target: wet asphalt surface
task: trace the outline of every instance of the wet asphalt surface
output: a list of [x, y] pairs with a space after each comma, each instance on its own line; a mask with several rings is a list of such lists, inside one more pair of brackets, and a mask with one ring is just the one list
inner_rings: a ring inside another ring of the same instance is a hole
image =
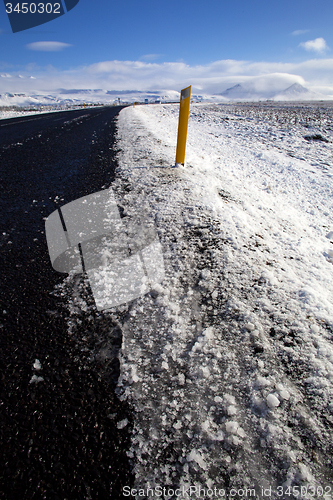
[[[116, 398], [114, 391], [119, 369], [116, 354], [121, 344], [121, 331], [106, 314], [97, 313], [84, 277], [77, 277], [76, 287], [88, 305], [86, 312], [80, 310], [69, 335], [71, 316], [67, 304], [72, 290], [65, 294], [62, 285], [65, 276], [53, 270], [49, 259], [44, 231], [46, 217], [59, 207], [82, 196], [107, 188], [113, 180], [116, 166], [114, 142], [114, 119], [120, 107], [105, 107], [39, 115], [0, 121], [0, 216], [1, 220], [0, 249], [0, 498], [8, 500], [25, 499], [123, 499], [121, 492], [123, 485], [131, 485], [133, 478], [126, 454], [129, 442], [130, 422], [125, 431], [117, 428], [117, 422], [125, 418], [131, 422], [131, 410]], [[106, 363], [91, 355], [107, 335], [114, 357]], [[36, 358], [43, 367], [39, 370], [32, 368]], [[33, 375], [44, 378], [39, 383], [31, 382]]]

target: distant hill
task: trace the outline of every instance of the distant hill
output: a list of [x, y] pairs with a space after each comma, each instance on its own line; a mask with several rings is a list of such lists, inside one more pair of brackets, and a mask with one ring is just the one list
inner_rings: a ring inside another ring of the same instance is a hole
[[30, 95], [23, 93], [10, 93], [6, 93], [0, 94], [0, 106], [7, 107], [16, 107], [47, 106], [53, 106], [59, 104], [59, 100], [55, 96], [43, 94], [43, 95], [34, 94]]
[[43, 106], [64, 106], [79, 105], [84, 103], [89, 104], [113, 104], [135, 102], [144, 102], [148, 99], [148, 103], [161, 102], [170, 102], [179, 101], [180, 92], [174, 91], [152, 91], [122, 90], [84, 89], [66, 89], [62, 88], [55, 91], [47, 92], [31, 92], [21, 93], [4, 92], [0, 94], [0, 106], [6, 107]]
[[250, 83], [238, 84], [232, 87], [228, 88], [223, 92], [215, 95], [221, 96], [230, 101], [258, 101], [263, 100], [286, 101], [320, 100], [330, 99], [330, 96], [326, 96], [312, 91], [303, 86], [298, 83], [295, 83], [284, 90], [280, 92], [268, 91], [258, 91], [253, 84], [253, 82]]
[[321, 94], [312, 91], [301, 85], [297, 83], [295, 83], [289, 87], [282, 92], [274, 96], [274, 101], [288, 100], [286, 101], [295, 100], [321, 100], [327, 98], [327, 97]]
[[[45, 106], [62, 107], [86, 104], [111, 104], [139, 102], [143, 103], [147, 102], [150, 103], [179, 102], [180, 92], [172, 90], [148, 90], [144, 91], [136, 90], [113, 90], [85, 88], [60, 88], [56, 90], [48, 92], [29, 92], [29, 91], [17, 93], [11, 92], [4, 92], [0, 93], [0, 107], [17, 107]], [[200, 94], [192, 93], [191, 99], [196, 102], [210, 102], [214, 101], [219, 102], [226, 99], [208, 94]], [[10, 77], [6, 74], [5, 78]]]
[[227, 89], [223, 92], [217, 95], [220, 95], [225, 98], [229, 100], [254, 100], [258, 99], [262, 96], [250, 88], [247, 88], [240, 84], [238, 84], [234, 86]]
[[[0, 74], [1, 88], [13, 87], [11, 91], [0, 91], [0, 107], [39, 107], [48, 106], [60, 109], [73, 106], [87, 104], [114, 104], [138, 102], [158, 103], [169, 102], [179, 102], [180, 92], [172, 90], [149, 90], [145, 91], [137, 90], [115, 90], [84, 88], [62, 88], [50, 91], [14, 91], [13, 82], [25, 80], [29, 89], [28, 83], [34, 82], [33, 77], [28, 78], [19, 76], [11, 78], [9, 74]], [[256, 81], [252, 80], [229, 88], [219, 94], [199, 94], [192, 92], [191, 99], [195, 102], [258, 101], [268, 100], [281, 101], [294, 101], [325, 100], [333, 99], [333, 96], [326, 96], [312, 91], [296, 83], [279, 92], [273, 90], [276, 86], [270, 89], [263, 85], [258, 85]], [[8, 80], [8, 86], [4, 85]], [[25, 86], [23, 81], [21, 88]]]

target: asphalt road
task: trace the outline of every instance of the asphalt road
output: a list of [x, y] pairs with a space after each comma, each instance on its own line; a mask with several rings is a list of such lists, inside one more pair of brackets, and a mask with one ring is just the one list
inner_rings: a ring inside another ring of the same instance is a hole
[[[80, 325], [69, 334], [70, 318], [66, 294], [57, 290], [57, 285], [64, 282], [64, 276], [52, 269], [48, 254], [44, 231], [45, 218], [58, 207], [87, 194], [101, 190], [112, 182], [116, 165], [114, 143], [115, 119], [120, 107], [105, 107], [39, 115], [0, 121], [0, 216], [1, 220], [0, 251], [1, 284], [0, 293], [0, 499], [113, 499], [122, 498], [121, 489], [123, 485], [131, 485], [132, 478], [126, 454], [129, 437], [128, 431], [117, 429], [117, 421], [126, 418], [131, 422], [131, 411], [113, 394], [118, 372], [117, 359], [108, 360], [107, 370], [102, 361], [91, 356], [96, 344], [107, 333], [115, 354], [121, 345], [121, 332], [107, 315], [99, 314], [92, 305], [87, 313], [80, 312]], [[90, 300], [89, 290], [79, 277], [76, 286]], [[36, 371], [33, 367], [36, 358], [40, 361], [42, 368]], [[44, 378], [38, 383], [31, 382], [33, 375]]]

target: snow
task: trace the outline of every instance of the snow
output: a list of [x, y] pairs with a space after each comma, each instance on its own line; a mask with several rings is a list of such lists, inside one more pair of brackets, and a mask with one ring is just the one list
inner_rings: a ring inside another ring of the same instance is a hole
[[120, 430], [124, 428], [128, 425], [128, 419], [124, 419], [120, 421], [117, 424], [117, 428]]
[[33, 365], [33, 369], [37, 371], [41, 370], [42, 366], [39, 360], [37, 359], [36, 359]]
[[273, 394], [269, 394], [266, 399], [267, 405], [272, 409], [278, 407], [280, 404], [279, 397], [278, 399], [277, 395], [272, 393]]
[[45, 378], [35, 375], [33, 375], [30, 380], [29, 384], [34, 383], [36, 384], [43, 381], [44, 379]]
[[[128, 456], [133, 466], [136, 492], [159, 487], [223, 488], [229, 494], [231, 488], [254, 488], [259, 499], [263, 488], [272, 488], [271, 499], [282, 498], [276, 492], [277, 486], [330, 487], [332, 466], [333, 420], [333, 201], [332, 193], [333, 103], [290, 104], [286, 103], [218, 104], [191, 104], [185, 167], [174, 168], [179, 106], [171, 104], [128, 107], [119, 113], [117, 145], [119, 166], [110, 192], [128, 219], [143, 222], [155, 228], [163, 253], [163, 264], [154, 272], [163, 272], [164, 280], [154, 284], [150, 292], [124, 305], [106, 310], [121, 329], [120, 375], [116, 391], [120, 399], [131, 404], [134, 419]], [[73, 296], [69, 298], [69, 335], [77, 317], [77, 305], [88, 311], [84, 298]], [[105, 291], [111, 287], [112, 272], [102, 268], [101, 275]], [[129, 432], [128, 419], [116, 422], [118, 430]], [[97, 303], [110, 305], [102, 289]], [[41, 370], [41, 362], [35, 359], [33, 370]], [[297, 498], [310, 499], [314, 496], [306, 492]], [[110, 253], [107, 243], [104, 250], [105, 263]], [[29, 383], [37, 383], [43, 379], [34, 375]], [[316, 141], [304, 137], [322, 137]]]
[[[171, 90], [145, 91], [133, 91], [92, 89], [58, 89], [57, 91], [47, 92], [19, 92], [15, 93], [11, 92], [4, 92], [0, 94], [0, 119], [32, 115], [54, 111], [60, 111], [72, 109], [78, 109], [86, 105], [114, 105], [137, 102], [142, 103], [146, 100], [150, 103], [161, 102], [174, 102], [179, 100], [180, 92]], [[195, 95], [193, 92], [193, 98], [200, 101], [207, 100], [213, 101], [215, 100], [220, 101], [221, 97], [208, 95]]]
[[[122, 324], [123, 342], [120, 358], [121, 370], [117, 391], [120, 399], [128, 401], [134, 409], [134, 424], [129, 453], [134, 467], [136, 489], [166, 485], [216, 487], [234, 487], [254, 487], [259, 494], [262, 488], [293, 485], [329, 485], [332, 470], [333, 378], [333, 269], [331, 259], [333, 224], [332, 172], [333, 110], [329, 105], [282, 105], [272, 104], [246, 106], [195, 104], [191, 107], [185, 167], [174, 168], [178, 115], [178, 105], [135, 106], [121, 110], [118, 120], [119, 169], [112, 187], [126, 214], [153, 221], [163, 249], [165, 279], [154, 291], [128, 305], [129, 314]], [[329, 141], [307, 141], [303, 136], [319, 134]], [[110, 311], [117, 318], [117, 308]]]
[[[44, 378], [35, 374], [33, 374], [29, 382], [29, 384], [37, 384], [40, 382], [44, 381]], [[36, 358], [32, 366], [33, 370], [37, 371], [37, 372], [41, 370], [42, 368], [41, 362], [37, 359]]]
[[[299, 83], [294, 83], [286, 88], [283, 87], [284, 82], [283, 75], [275, 74], [272, 79], [268, 77], [268, 82], [265, 77], [261, 77], [251, 80], [251, 79], [241, 84], [237, 84], [230, 88], [219, 94], [226, 99], [232, 101], [263, 101], [269, 99], [275, 101], [319, 101], [332, 99], [332, 96], [325, 95], [317, 92], [312, 91], [303, 86]], [[282, 81], [280, 80], [282, 76]]]
[[[1, 74], [0, 78], [10, 81], [10, 89], [4, 86], [4, 81], [2, 87], [8, 91], [1, 90], [0, 97], [0, 119], [73, 109], [78, 109], [86, 105], [113, 105], [133, 103], [163, 103], [178, 102], [181, 94], [178, 90], [165, 89], [141, 91], [133, 90], [81, 89], [68, 89], [62, 88], [48, 92], [44, 91], [32, 92], [13, 92], [13, 82], [17, 77], [7, 74]], [[333, 100], [333, 96], [321, 94], [307, 89], [298, 83], [294, 83], [285, 89], [286, 83], [298, 78], [288, 75], [274, 74], [249, 80], [236, 85], [220, 93], [206, 93], [193, 86], [191, 98], [195, 102], [205, 102], [216, 103], [232, 101], [263, 101], [270, 99], [277, 101], [314, 101]]]

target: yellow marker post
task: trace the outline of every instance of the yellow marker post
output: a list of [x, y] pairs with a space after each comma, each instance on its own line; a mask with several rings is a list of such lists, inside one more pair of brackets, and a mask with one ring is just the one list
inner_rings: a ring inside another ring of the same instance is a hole
[[191, 98], [191, 86], [181, 90], [180, 105], [179, 115], [178, 132], [177, 144], [176, 155], [176, 165], [179, 164], [184, 165], [185, 161], [185, 155], [187, 136], [189, 115]]

